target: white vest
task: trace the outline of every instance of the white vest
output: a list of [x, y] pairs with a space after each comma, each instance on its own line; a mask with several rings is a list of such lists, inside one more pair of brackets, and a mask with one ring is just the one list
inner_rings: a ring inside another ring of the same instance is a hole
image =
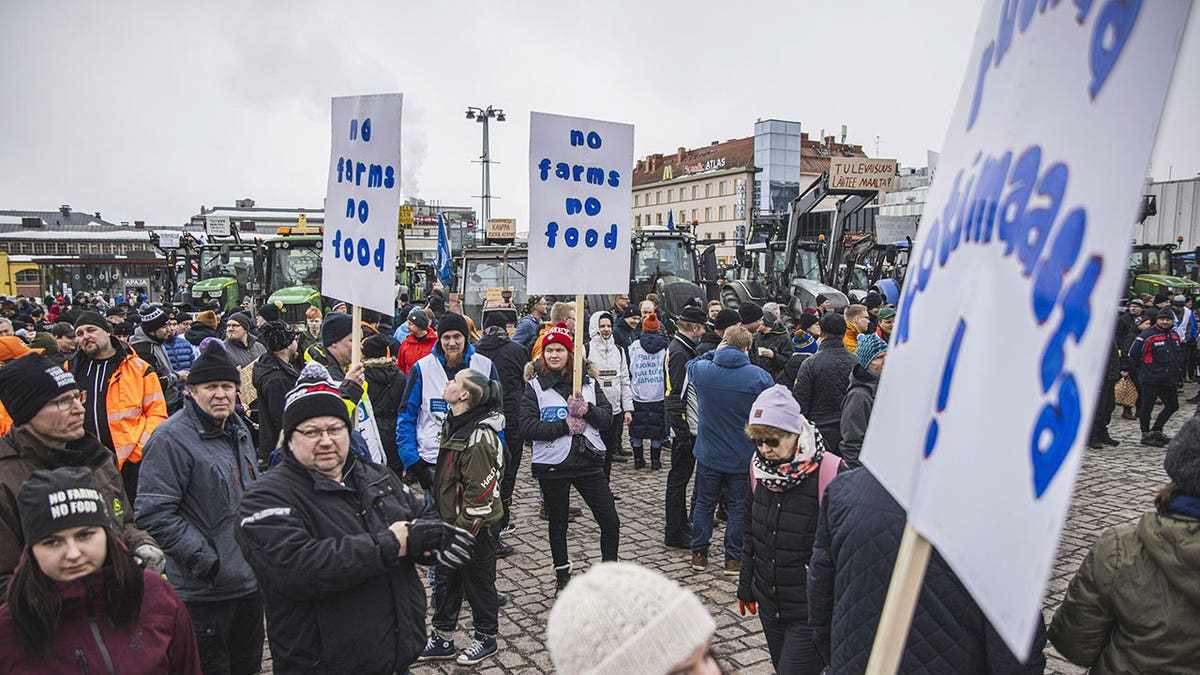
[[[532, 441], [532, 463], [556, 465], [562, 463], [569, 454], [573, 437], [569, 435], [564, 436], [548, 441]], [[536, 378], [530, 382], [537, 396], [542, 421], [566, 420], [568, 414], [567, 401], [557, 392], [552, 389], [543, 389]], [[607, 451], [599, 431], [588, 422], [583, 435], [598, 450]], [[581, 392], [585, 401], [594, 405], [596, 401], [594, 382], [583, 387]]]
[[658, 402], [665, 400], [665, 374], [667, 350], [666, 348], [655, 354], [651, 354], [645, 351], [639, 341], [635, 341], [628, 349], [630, 364], [630, 377], [633, 400], [637, 402]]
[[[439, 451], [442, 427], [449, 410], [448, 403], [442, 398], [448, 381], [444, 366], [435, 353], [431, 352], [417, 362], [422, 380], [422, 401], [418, 412], [416, 424], [417, 447], [420, 458], [432, 464], [436, 464]], [[492, 360], [475, 352], [471, 357], [468, 367], [490, 377], [492, 369]]]

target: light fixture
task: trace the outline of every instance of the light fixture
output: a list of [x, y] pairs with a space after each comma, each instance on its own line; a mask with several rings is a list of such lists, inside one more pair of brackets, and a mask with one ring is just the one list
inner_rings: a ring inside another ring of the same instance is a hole
[[469, 119], [475, 119], [475, 114], [473, 110], [468, 109], [466, 112], [466, 118]]
[[505, 121], [505, 116], [503, 112], [499, 112], [496, 118], [498, 122], [502, 122]]

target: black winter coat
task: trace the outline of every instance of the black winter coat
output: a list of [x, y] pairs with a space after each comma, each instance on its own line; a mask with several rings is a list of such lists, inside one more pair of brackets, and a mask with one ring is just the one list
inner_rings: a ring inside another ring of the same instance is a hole
[[806, 571], [811, 557], [816, 533], [819, 510], [819, 474], [815, 472], [789, 491], [776, 492], [759, 483], [752, 494], [746, 509], [741, 571], [737, 595], [739, 600], [757, 602], [759, 613], [780, 622], [808, 622], [807, 578]]
[[1130, 368], [1137, 373], [1139, 383], [1143, 385], [1176, 385], [1183, 377], [1184, 366], [1181, 342], [1174, 330], [1161, 331], [1157, 326], [1153, 325], [1135, 337], [1130, 346], [1129, 354], [1121, 362], [1122, 369]]
[[686, 417], [686, 402], [684, 398], [683, 384], [686, 379], [686, 363], [697, 356], [696, 343], [678, 331], [668, 344], [665, 403], [668, 425], [678, 439], [688, 439], [689, 429]]
[[[543, 440], [553, 440], [570, 434], [566, 420], [542, 421], [536, 392], [531, 383], [527, 381], [521, 403], [520, 422], [522, 438], [532, 441]], [[531, 457], [531, 468], [534, 476], [540, 478], [570, 478], [603, 471], [602, 466], [583, 459], [579, 456], [579, 447], [584, 441], [584, 437], [579, 435], [572, 438], [572, 451], [560, 464], [533, 463]], [[591, 405], [585, 417], [586, 421], [597, 430], [603, 432], [614, 423], [612, 407], [594, 378], [591, 363], [584, 376], [582, 386], [595, 388], [595, 404]], [[531, 378], [536, 377], [542, 389], [552, 389], [560, 395], [569, 399], [573, 386], [572, 375], [569, 371], [564, 377], [556, 373], [537, 373], [533, 362], [525, 371]]]
[[258, 395], [256, 402], [258, 413], [259, 432], [257, 453], [260, 460], [265, 460], [280, 445], [279, 436], [283, 428], [282, 419], [285, 399], [288, 391], [295, 386], [298, 376], [298, 372], [273, 353], [269, 352], [262, 356], [255, 362], [252, 377], [252, 383]]
[[425, 648], [426, 593], [412, 560], [399, 557], [399, 542], [387, 525], [426, 516], [423, 500], [410, 492], [388, 469], [348, 454], [343, 485], [306, 468], [285, 448], [283, 462], [254, 484], [242, 499], [236, 536], [243, 553], [257, 576], [266, 611], [270, 647], [276, 673], [402, 673]]
[[[815, 645], [832, 674], [865, 672], [906, 520], [905, 511], [865, 467], [840, 473], [828, 486], [821, 510], [812, 557], [808, 569], [808, 607]], [[1039, 612], [1038, 627], [1029, 663], [1021, 666], [944, 560], [934, 551], [930, 558], [899, 670], [903, 673], [1043, 673], [1046, 632]]]
[[1135, 324], [1144, 317], [1144, 313], [1136, 317], [1127, 311], [1119, 315], [1116, 326], [1116, 331], [1117, 345], [1123, 354], [1127, 353], [1129, 346], [1132, 341], [1140, 333]]
[[865, 435], [870, 419], [877, 390], [880, 379], [856, 363], [851, 372], [847, 392], [843, 400], [842, 413], [840, 425], [841, 437], [837, 453], [852, 469], [861, 466], [860, 455]]
[[398, 411], [403, 404], [407, 381], [405, 374], [399, 370], [395, 359], [391, 357], [363, 360], [364, 374], [367, 391], [381, 439], [385, 458], [390, 466], [402, 468], [399, 458], [395, 431], [397, 424]]
[[791, 355], [787, 361], [783, 369], [775, 378], [776, 383], [786, 386], [790, 389], [794, 389], [799, 369], [802, 363], [813, 354], [808, 352], [796, 352]]
[[520, 416], [521, 399], [525, 389], [524, 368], [530, 360], [529, 350], [517, 343], [512, 342], [507, 335], [485, 334], [475, 346], [476, 352], [491, 359], [496, 369], [502, 388], [503, 412], [506, 419], [505, 433], [506, 439], [510, 434], [520, 438]]
[[220, 337], [214, 329], [205, 324], [194, 321], [191, 326], [184, 334], [184, 338], [192, 345], [198, 347], [201, 341], [208, 337]]
[[696, 349], [696, 356], [700, 355], [717, 348], [722, 338], [713, 331], [710, 330], [704, 335], [698, 343]]
[[817, 353], [803, 361], [798, 370], [793, 394], [801, 407], [802, 414], [817, 427], [840, 425], [842, 402], [848, 388], [850, 372], [859, 361], [845, 347], [841, 339], [827, 339], [820, 344]]
[[[765, 333], [755, 333], [754, 338], [754, 349], [753, 354], [756, 359], [755, 363], [769, 373], [774, 379], [784, 368], [789, 358], [793, 353], [795, 348], [790, 333], [780, 325], [776, 325]], [[769, 358], [758, 356], [757, 348], [767, 348], [773, 352], [773, 356]]]

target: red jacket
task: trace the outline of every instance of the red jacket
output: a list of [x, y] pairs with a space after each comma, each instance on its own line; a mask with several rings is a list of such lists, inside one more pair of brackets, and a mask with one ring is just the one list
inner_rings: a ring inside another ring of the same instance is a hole
[[411, 369], [420, 359], [429, 354], [437, 343], [438, 335], [430, 328], [424, 338], [416, 338], [411, 332], [400, 345], [397, 361], [398, 368], [407, 375]]
[[[198, 650], [190, 617], [185, 606], [162, 576], [149, 571], [143, 571], [145, 590], [137, 629], [133, 633], [113, 626], [102, 592], [103, 575], [97, 574], [58, 585], [62, 601], [62, 613], [56, 636], [45, 659], [31, 664], [24, 656], [16, 626], [7, 605], [0, 606], [0, 672], [8, 674], [82, 673], [166, 673], [186, 675], [201, 675]], [[24, 564], [34, 564], [30, 558]]]

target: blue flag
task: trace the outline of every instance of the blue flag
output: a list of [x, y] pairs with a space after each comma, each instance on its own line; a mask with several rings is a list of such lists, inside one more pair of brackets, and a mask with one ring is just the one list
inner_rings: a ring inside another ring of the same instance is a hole
[[668, 221], [667, 226], [669, 230], [673, 230], [674, 228], [673, 215], [673, 211], [668, 211]]
[[438, 216], [438, 237], [437, 254], [435, 266], [438, 276], [444, 285], [449, 285], [452, 273], [451, 254], [448, 235], [443, 217], [440, 213]]

